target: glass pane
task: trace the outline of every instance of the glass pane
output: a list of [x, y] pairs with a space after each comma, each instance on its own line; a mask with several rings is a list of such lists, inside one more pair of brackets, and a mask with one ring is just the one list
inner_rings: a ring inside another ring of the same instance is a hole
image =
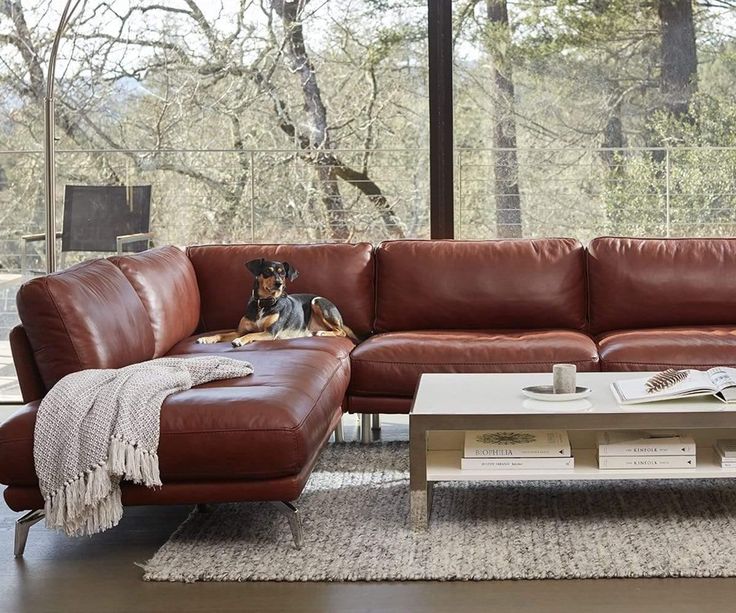
[[[89, 256], [90, 250], [70, 248], [72, 244], [90, 245], [100, 234], [130, 233], [118, 226], [120, 201], [109, 194], [95, 203], [83, 199], [67, 203], [69, 186], [150, 186], [150, 227], [155, 243], [246, 242], [378, 241], [388, 238], [429, 236], [427, 127], [426, 4], [423, 0], [363, 0], [322, 3], [271, 3], [197, 2], [201, 13], [159, 3], [108, 3], [97, 2], [96, 18], [73, 23], [61, 65], [70, 57], [68, 77], [59, 83], [66, 104], [82, 114], [84, 137], [60, 129], [58, 161], [59, 227], [65, 231], [60, 262], [64, 267]], [[95, 218], [101, 207], [109, 210], [107, 224]]]
[[[316, 3], [251, 2], [188, 2], [185, 10], [173, 2], [82, 2], [61, 44], [56, 72], [57, 128], [57, 266], [62, 269], [89, 257], [106, 256], [118, 249], [138, 250], [149, 243], [118, 238], [150, 230], [154, 244], [212, 242], [378, 241], [394, 237], [427, 237], [429, 233], [426, 26], [426, 0], [340, 0]], [[44, 232], [42, 141], [42, 105], [50, 46], [63, 3], [14, 3], [12, 15], [0, 11], [0, 94], [5, 102], [0, 120], [0, 400], [18, 395], [8, 355], [7, 334], [17, 320], [14, 297], [21, 280], [45, 270], [43, 239], [22, 239], [23, 235]]]
[[736, 56], [733, 52], [736, 7], [729, 3], [699, 4], [684, 0], [651, 3], [628, 0], [554, 3], [458, 0], [453, 3], [455, 23], [454, 81], [455, 85], [456, 206], [457, 236], [478, 238], [565, 235], [585, 240], [600, 234], [668, 236], [733, 235], [735, 179]]
[[44, 241], [39, 239], [44, 231], [44, 215], [42, 159], [41, 154], [8, 151], [9, 142], [0, 140], [0, 404], [20, 401], [20, 392], [10, 350], [9, 336], [11, 329], [19, 323], [15, 300], [16, 294], [22, 282], [45, 270]]

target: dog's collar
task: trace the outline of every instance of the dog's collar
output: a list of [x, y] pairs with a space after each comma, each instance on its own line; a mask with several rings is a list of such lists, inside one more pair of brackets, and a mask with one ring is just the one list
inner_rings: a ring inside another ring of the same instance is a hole
[[258, 309], [274, 306], [278, 300], [287, 294], [284, 291], [279, 298], [270, 297], [266, 298], [260, 298], [256, 297], [255, 293], [252, 293], [251, 300], [255, 302]]

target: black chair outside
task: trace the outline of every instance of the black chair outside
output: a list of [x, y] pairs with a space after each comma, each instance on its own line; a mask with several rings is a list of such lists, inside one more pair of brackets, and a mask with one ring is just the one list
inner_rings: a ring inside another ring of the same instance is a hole
[[[150, 218], [151, 186], [108, 186], [66, 185], [65, 190], [63, 220], [63, 231], [56, 233], [56, 239], [61, 238], [61, 267], [64, 267], [64, 254], [71, 252], [100, 252], [121, 254], [125, 252], [139, 252], [149, 247], [154, 235], [150, 231]], [[45, 240], [45, 233], [22, 236], [22, 270], [27, 272], [27, 244]]]

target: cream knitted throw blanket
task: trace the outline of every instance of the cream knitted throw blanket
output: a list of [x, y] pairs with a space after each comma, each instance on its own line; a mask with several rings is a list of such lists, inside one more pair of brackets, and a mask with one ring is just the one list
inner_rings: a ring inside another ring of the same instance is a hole
[[120, 481], [124, 479], [151, 487], [161, 485], [157, 452], [160, 432], [160, 412], [163, 401], [170, 394], [213, 380], [245, 376], [254, 372], [250, 363], [217, 356], [191, 358], [162, 358], [117, 369], [98, 369], [81, 371], [66, 376], [51, 389], [39, 405], [34, 436], [34, 453], [35, 467], [45, 504], [46, 525], [72, 536], [87, 535], [103, 531], [117, 525], [122, 515]]

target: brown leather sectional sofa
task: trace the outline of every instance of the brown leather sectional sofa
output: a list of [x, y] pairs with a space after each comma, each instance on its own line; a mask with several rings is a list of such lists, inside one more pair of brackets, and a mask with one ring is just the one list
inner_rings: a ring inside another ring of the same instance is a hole
[[[215, 382], [168, 397], [161, 413], [160, 465], [165, 486], [155, 491], [127, 484], [122, 492], [125, 504], [157, 504], [296, 499], [343, 411], [374, 413], [406, 412], [421, 372], [456, 372], [549, 371], [554, 362], [572, 362], [581, 370], [648, 370], [669, 367], [706, 367], [736, 363], [736, 239], [652, 240], [598, 237], [586, 248], [572, 239], [471, 242], [453, 241], [391, 241], [374, 248], [368, 244], [196, 246], [185, 251], [166, 246], [140, 254], [92, 261], [24, 284], [17, 298], [22, 325], [12, 331], [11, 344], [26, 405], [0, 427], [0, 483], [8, 485], [4, 495], [12, 510], [42, 509], [32, 458], [34, 416], [43, 393], [66, 374], [80, 369], [117, 367], [165, 355], [194, 355], [215, 352], [252, 362], [256, 373], [246, 378]], [[235, 327], [252, 289], [244, 263], [257, 257], [289, 261], [301, 274], [288, 290], [322, 294], [338, 304], [348, 325], [365, 340], [355, 347], [345, 339], [309, 338], [260, 343], [236, 349], [227, 344], [197, 345], [194, 339], [203, 332]]]

